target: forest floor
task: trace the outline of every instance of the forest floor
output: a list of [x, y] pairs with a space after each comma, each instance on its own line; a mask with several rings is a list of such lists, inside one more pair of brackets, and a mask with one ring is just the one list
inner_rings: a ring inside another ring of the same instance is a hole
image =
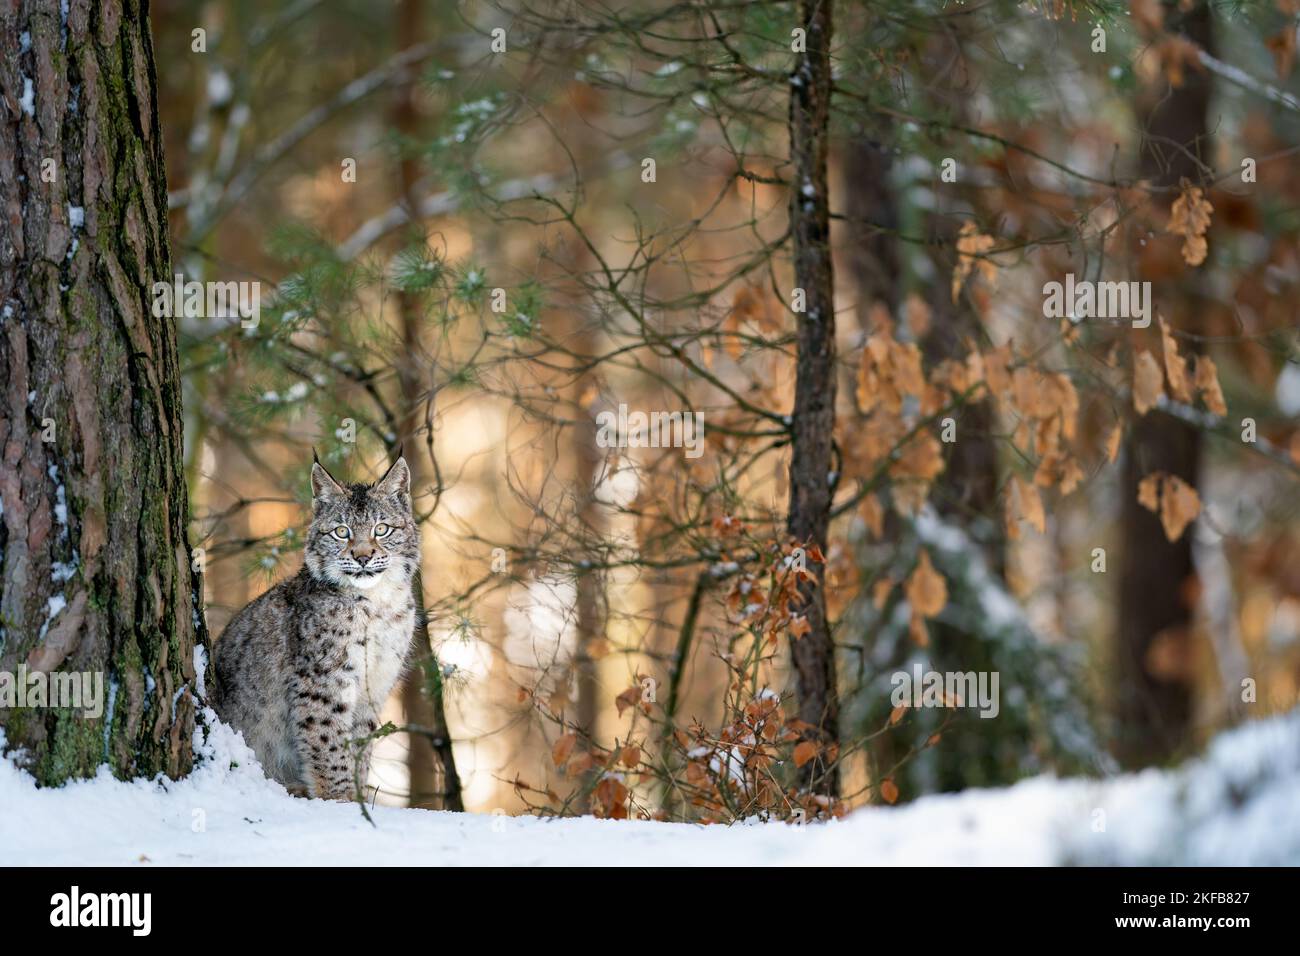
[[1203, 755], [1177, 769], [1098, 780], [1035, 778], [1006, 789], [927, 797], [896, 808], [867, 808], [829, 824], [717, 826], [448, 813], [378, 806], [369, 823], [356, 805], [295, 798], [265, 777], [240, 737], [218, 723], [212, 727], [195, 771], [183, 781], [117, 781], [103, 768], [97, 778], [42, 791], [9, 761], [0, 759], [0, 865], [325, 865], [724, 865], [906, 864], [1007, 865], [1109, 864], [1300, 865], [1300, 709], [1287, 716], [1250, 723], [1218, 737]]

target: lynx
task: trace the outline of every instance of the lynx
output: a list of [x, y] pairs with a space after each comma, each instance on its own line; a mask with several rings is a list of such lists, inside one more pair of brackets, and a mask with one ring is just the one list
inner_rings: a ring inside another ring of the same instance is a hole
[[419, 530], [411, 510], [409, 468], [401, 457], [375, 485], [338, 483], [317, 460], [311, 469], [312, 519], [307, 533], [302, 570], [249, 604], [233, 618], [215, 647], [215, 665], [219, 688], [217, 711], [223, 720], [241, 732], [268, 775], [296, 794], [345, 801], [359, 796], [357, 781], [364, 782], [368, 763], [367, 748], [355, 743], [375, 731], [379, 712], [402, 673], [417, 622], [412, 580], [419, 563]]

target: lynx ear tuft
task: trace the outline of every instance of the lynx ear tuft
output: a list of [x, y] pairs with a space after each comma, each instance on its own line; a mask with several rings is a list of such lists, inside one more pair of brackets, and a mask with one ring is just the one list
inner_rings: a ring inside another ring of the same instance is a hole
[[313, 449], [313, 464], [311, 472], [311, 484], [313, 504], [326, 497], [345, 494], [346, 492], [342, 485], [333, 478], [319, 461]]
[[404, 457], [399, 455], [397, 459], [390, 467], [388, 471], [380, 481], [376, 483], [376, 490], [384, 494], [398, 494], [409, 497], [410, 493], [410, 471]]

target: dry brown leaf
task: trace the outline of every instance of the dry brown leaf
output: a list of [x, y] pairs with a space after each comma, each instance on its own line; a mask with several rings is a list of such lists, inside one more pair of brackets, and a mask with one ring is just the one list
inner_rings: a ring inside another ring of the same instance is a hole
[[627, 708], [633, 707], [641, 700], [642, 694], [642, 688], [638, 685], [633, 685], [617, 696], [615, 701], [617, 712], [620, 717]]
[[1161, 492], [1160, 515], [1162, 525], [1169, 541], [1173, 542], [1180, 538], [1189, 524], [1193, 522], [1201, 511], [1201, 502], [1195, 489], [1177, 476], [1166, 476]]
[[1194, 361], [1194, 384], [1205, 406], [1216, 415], [1223, 416], [1227, 414], [1226, 401], [1219, 380], [1216, 366], [1213, 360], [1207, 356], [1195, 356]]
[[905, 585], [905, 594], [914, 611], [926, 618], [932, 618], [939, 614], [947, 603], [948, 598], [945, 580], [934, 568], [927, 551], [922, 549], [915, 569]]
[[797, 768], [801, 768], [815, 757], [817, 756], [819, 748], [815, 742], [805, 740], [796, 745], [793, 752], [793, 758]]
[[1171, 395], [1179, 401], [1188, 403], [1193, 399], [1187, 373], [1186, 360], [1179, 354], [1177, 343], [1162, 316], [1159, 321], [1166, 377]]
[[1208, 247], [1204, 237], [1210, 225], [1213, 207], [1205, 197], [1202, 190], [1183, 179], [1181, 183], [1181, 193], [1172, 205], [1167, 232], [1184, 237], [1183, 252], [1184, 261], [1191, 266], [1199, 266], [1206, 258]]
[[897, 725], [905, 715], [908, 708], [907, 703], [897, 705], [892, 709], [887, 723], [891, 726]]
[[899, 789], [891, 778], [882, 779], [879, 789], [880, 795], [887, 803], [891, 805], [895, 804], [899, 797]]
[[992, 285], [996, 279], [996, 268], [988, 258], [976, 258], [986, 253], [994, 247], [995, 243], [994, 237], [981, 234], [976, 223], [969, 220], [961, 227], [956, 244], [958, 258], [953, 270], [951, 293], [952, 301], [957, 302], [963, 284], [972, 271], [978, 264], [980, 274]]
[[1159, 364], [1151, 353], [1145, 350], [1135, 353], [1132, 391], [1134, 406], [1139, 415], [1143, 415], [1157, 404], [1160, 397], [1163, 393], [1163, 375]]
[[1163, 476], [1163, 472], [1153, 472], [1140, 480], [1138, 488], [1138, 502], [1145, 508], [1153, 513], [1159, 510], [1159, 493], [1160, 481]]
[[556, 740], [552, 750], [552, 757], [554, 764], [558, 767], [564, 766], [568, 762], [578, 740], [576, 733], [567, 733]]
[[927, 433], [918, 433], [902, 450], [898, 459], [890, 468], [890, 476], [931, 481], [944, 470], [942, 447], [939, 441]]
[[632, 768], [636, 767], [640, 763], [641, 757], [641, 752], [639, 747], [635, 745], [625, 745], [620, 752], [620, 761], [625, 767]]
[[567, 760], [566, 776], [570, 778], [576, 777], [588, 771], [594, 766], [595, 762], [594, 757], [589, 753], [584, 751], [573, 755]]
[[1041, 497], [1037, 489], [1032, 482], [1025, 481], [1018, 476], [1013, 476], [1013, 496], [1015, 500], [1014, 515], [1017, 521], [1022, 520], [1027, 521], [1039, 534], [1046, 533], [1045, 513]]

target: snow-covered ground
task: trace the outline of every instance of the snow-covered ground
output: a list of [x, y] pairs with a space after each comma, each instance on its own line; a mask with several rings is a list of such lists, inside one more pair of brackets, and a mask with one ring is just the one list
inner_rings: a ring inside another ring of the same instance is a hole
[[1071, 863], [1248, 865], [1300, 864], [1300, 710], [1284, 718], [1255, 722], [1219, 737], [1203, 757], [1173, 772], [1150, 772], [1103, 781], [1033, 779], [1009, 788], [926, 798], [899, 808], [864, 809], [831, 824], [799, 826], [776, 824], [725, 827], [584, 819], [550, 820], [376, 807], [372, 827], [353, 805], [294, 798], [265, 778], [239, 736], [215, 724], [194, 774], [180, 782], [118, 781], [108, 775], [43, 791], [8, 761], [0, 760], [0, 864], [193, 865], [251, 864], [580, 865], [1054, 864]]

